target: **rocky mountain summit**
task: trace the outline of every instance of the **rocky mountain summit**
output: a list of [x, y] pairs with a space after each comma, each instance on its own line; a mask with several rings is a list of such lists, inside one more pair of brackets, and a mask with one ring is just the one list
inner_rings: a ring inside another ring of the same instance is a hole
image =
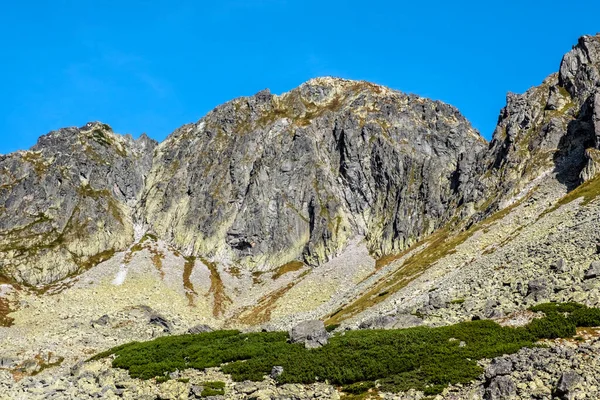
[[154, 165], [142, 201], [143, 222], [159, 236], [187, 253], [205, 256], [258, 271], [266, 271], [296, 260], [315, 266], [334, 258], [358, 235], [365, 237], [374, 256], [399, 252], [435, 230], [454, 217], [461, 197], [459, 162], [466, 159], [466, 153], [483, 150], [486, 144], [456, 109], [445, 104], [403, 94], [372, 84], [329, 78], [317, 78], [282, 96], [273, 96], [267, 90], [249, 98], [240, 98], [217, 108], [197, 123], [180, 128], [158, 147]]
[[117, 251], [126, 249], [134, 238], [132, 210], [143, 190], [145, 178], [152, 165], [152, 152], [157, 143], [145, 136], [134, 141], [130, 136], [115, 135], [107, 124], [89, 123], [83, 127], [61, 129], [41, 137], [36, 145], [28, 150], [0, 157], [0, 195], [2, 206], [0, 216], [0, 272], [5, 276], [28, 285], [48, 285], [109, 258]]
[[[51, 390], [53, 398], [127, 396], [128, 387], [136, 387], [132, 398], [189, 398], [193, 392], [189, 382], [168, 382], [161, 388], [129, 379], [100, 361], [72, 371], [71, 367], [93, 354], [130, 341], [208, 329], [286, 330], [305, 320], [323, 320], [330, 329], [394, 329], [420, 325], [441, 326], [475, 319], [492, 319], [502, 324], [523, 325], [533, 318], [524, 310], [545, 301], [574, 302], [600, 307], [599, 229], [600, 159], [600, 36], [584, 36], [563, 58], [559, 71], [522, 95], [509, 94], [491, 142], [487, 143], [455, 107], [365, 82], [331, 78], [315, 78], [280, 96], [267, 90], [222, 104], [197, 122], [180, 127], [163, 142], [115, 134], [108, 125], [98, 122], [51, 132], [30, 149], [0, 157], [0, 326], [0, 368], [16, 380], [0, 386], [12, 398], [44, 398]], [[597, 331], [584, 332], [581, 343], [552, 342], [550, 349], [531, 349], [481, 364], [490, 369], [478, 382], [446, 389], [443, 398], [596, 398], [597, 361], [587, 355], [599, 344]], [[268, 379], [251, 390], [214, 371], [207, 372], [226, 382], [231, 398], [244, 398], [264, 390], [266, 398], [308, 398], [307, 389], [317, 398], [337, 398], [336, 389], [324, 383], [311, 388], [277, 387]], [[423, 393], [387, 394], [385, 398], [421, 398]], [[187, 371], [180, 379], [198, 379], [198, 373]], [[493, 370], [508, 359], [511, 368]], [[48, 375], [49, 386], [36, 379]]]

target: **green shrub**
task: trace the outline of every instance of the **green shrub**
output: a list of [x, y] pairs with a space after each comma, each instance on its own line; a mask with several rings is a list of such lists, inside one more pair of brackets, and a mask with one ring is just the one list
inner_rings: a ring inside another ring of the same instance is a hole
[[375, 382], [371, 381], [366, 381], [368, 382], [359, 382], [347, 385], [343, 387], [342, 386], [342, 391], [346, 393], [353, 394], [359, 394], [367, 392], [370, 389], [375, 387]]
[[600, 327], [600, 309], [594, 308], [581, 308], [575, 310], [569, 315], [568, 319], [574, 324], [578, 327]]
[[[524, 347], [534, 346], [536, 341], [543, 338], [572, 337], [577, 326], [600, 325], [600, 310], [570, 303], [537, 306], [533, 309], [545, 312], [546, 316], [532, 321], [528, 326], [519, 328], [503, 327], [490, 320], [471, 321], [439, 328], [419, 327], [397, 330], [359, 330], [332, 337], [327, 345], [317, 349], [308, 350], [301, 344], [287, 343], [287, 332], [264, 332], [243, 334], [238, 331], [218, 331], [201, 334], [163, 337], [148, 342], [123, 345], [97, 355], [95, 359], [114, 354], [113, 367], [127, 369], [132, 377], [146, 379], [157, 377], [164, 377], [166, 373], [189, 368], [201, 369], [217, 367], [237, 381], [260, 381], [276, 366], [282, 366], [284, 371], [277, 379], [279, 383], [310, 383], [328, 380], [331, 384], [343, 386], [350, 393], [370, 388], [376, 381], [381, 390], [395, 392], [416, 389], [431, 395], [439, 393], [449, 384], [467, 383], [478, 377], [483, 371], [476, 361], [516, 352]], [[222, 391], [225, 386], [222, 382], [218, 385], [204, 385], [208, 393]], [[458, 346], [462, 340], [467, 346]]]
[[576, 331], [576, 326], [573, 322], [562, 315], [554, 312], [546, 313], [546, 318], [535, 319], [530, 322], [526, 329], [530, 332], [535, 339], [550, 339], [571, 337], [575, 335]]
[[327, 325], [326, 327], [326, 331], [328, 332], [332, 332], [340, 326], [340, 324], [330, 324], [332, 325]]
[[545, 303], [530, 308], [531, 311], [538, 312], [543, 312], [546, 316], [557, 315], [565, 316], [569, 322], [577, 327], [595, 327], [600, 326], [600, 309], [594, 308], [590, 308], [582, 304], [576, 303]]
[[530, 308], [531, 311], [538, 312], [542, 312], [547, 315], [551, 313], [570, 313], [576, 310], [583, 309], [588, 309], [585, 305], [577, 303], [569, 302], [571, 303], [545, 303], [539, 304]]
[[201, 392], [201, 396], [204, 397], [224, 395], [225, 393], [224, 394], [225, 382], [216, 381], [214, 382], [207, 382], [203, 383], [203, 387], [204, 387], [203, 391]]

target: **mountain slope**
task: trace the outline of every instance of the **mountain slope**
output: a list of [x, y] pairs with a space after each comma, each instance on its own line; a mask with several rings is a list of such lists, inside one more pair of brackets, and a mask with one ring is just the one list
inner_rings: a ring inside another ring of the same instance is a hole
[[143, 199], [143, 215], [148, 228], [186, 252], [263, 271], [297, 260], [317, 266], [341, 253], [350, 239], [358, 235], [366, 237], [370, 251], [376, 255], [398, 252], [436, 229], [456, 215], [456, 209], [461, 199], [459, 161], [467, 159], [467, 153], [485, 149], [485, 142], [455, 109], [442, 103], [405, 95], [368, 83], [323, 78], [313, 80], [282, 96], [274, 96], [266, 91], [249, 98], [240, 98], [217, 108], [197, 123], [182, 127], [160, 145]]
[[41, 137], [36, 145], [29, 151], [15, 153], [0, 157], [0, 273], [20, 282], [32, 285], [47, 285], [62, 279], [71, 274], [76, 274], [112, 256], [115, 251], [124, 250], [133, 240], [134, 235], [130, 209], [134, 206], [144, 186], [144, 177], [152, 163], [152, 152], [156, 143], [144, 136], [137, 140], [114, 134], [107, 124], [90, 123], [83, 127], [62, 129]]

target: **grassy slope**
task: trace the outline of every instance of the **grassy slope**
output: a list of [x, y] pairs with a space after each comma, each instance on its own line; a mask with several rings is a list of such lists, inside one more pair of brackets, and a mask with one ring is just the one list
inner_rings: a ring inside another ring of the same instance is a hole
[[423, 249], [412, 255], [395, 270], [389, 274], [384, 276], [374, 286], [354, 300], [337, 310], [327, 318], [326, 324], [337, 324], [358, 314], [363, 311], [380, 303], [407, 285], [426, 271], [429, 267], [445, 257], [456, 252], [456, 248], [480, 230], [487, 228], [503, 218], [525, 200], [521, 200], [497, 212], [486, 219], [464, 231], [458, 230], [453, 221], [445, 227], [437, 231], [398, 256], [386, 256], [376, 265], [379, 268], [406, 254], [413, 248], [417, 248], [426, 245]]

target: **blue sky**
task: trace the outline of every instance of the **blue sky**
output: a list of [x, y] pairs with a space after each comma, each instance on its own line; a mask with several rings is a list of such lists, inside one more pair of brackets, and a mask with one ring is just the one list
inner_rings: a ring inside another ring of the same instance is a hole
[[466, 1], [318, 1], [250, 0], [244, 1], [126, 0], [31, 0], [6, 2], [0, 12], [0, 75], [2, 82], [0, 101], [0, 154], [31, 147], [42, 133], [65, 126], [80, 126], [89, 121], [100, 120], [113, 126], [116, 132], [138, 135], [145, 132], [160, 141], [182, 124], [195, 121], [217, 105], [238, 96], [249, 95], [267, 87], [280, 94], [313, 77], [328, 75], [367, 80], [456, 105], [488, 139], [491, 135], [507, 91], [522, 92], [558, 69], [561, 58], [582, 35], [600, 32], [600, 1], [580, 0], [574, 8], [563, 1], [511, 0], [500, 2]]

